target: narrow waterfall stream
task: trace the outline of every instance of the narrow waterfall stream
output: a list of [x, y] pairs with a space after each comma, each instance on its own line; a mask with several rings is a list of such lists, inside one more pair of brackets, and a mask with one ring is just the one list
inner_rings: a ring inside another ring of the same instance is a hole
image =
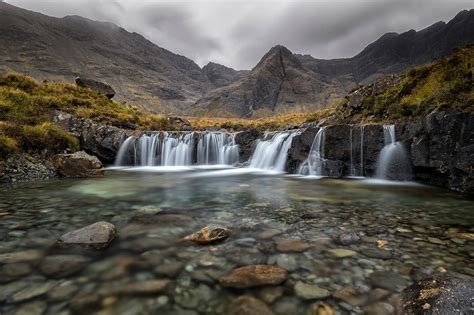
[[298, 170], [298, 174], [303, 175], [319, 176], [323, 176], [326, 174], [325, 169], [325, 160], [323, 157], [324, 152], [325, 132], [326, 127], [321, 127], [318, 131], [314, 139], [307, 158], [301, 165]]
[[402, 143], [396, 141], [395, 125], [383, 125], [384, 137], [384, 141], [385, 145], [380, 154], [377, 161], [376, 177], [382, 179], [403, 180], [407, 180], [411, 179], [411, 165], [406, 151]]
[[125, 140], [120, 148], [115, 162], [115, 166], [185, 166], [194, 164], [205, 165], [220, 164], [231, 165], [239, 161], [239, 150], [238, 146], [235, 142], [235, 135], [227, 133], [221, 132], [197, 133], [193, 132], [188, 133], [172, 132], [160, 132], [149, 135], [143, 135], [139, 137], [130, 137]]
[[266, 134], [263, 140], [258, 140], [254, 153], [251, 158], [249, 166], [251, 168], [255, 168], [271, 170], [282, 172], [285, 171], [285, 167], [288, 155], [288, 150], [290, 149], [293, 138], [301, 132], [299, 131], [294, 132], [284, 131], [286, 132], [268, 133]]
[[[350, 166], [349, 173], [351, 177], [363, 177], [365, 172], [364, 171], [364, 126], [363, 125], [359, 126], [351, 126], [350, 131]], [[355, 128], [359, 130], [359, 138], [357, 139], [357, 131], [354, 131]], [[359, 146], [357, 146], [357, 140], [359, 141]], [[359, 152], [356, 151], [359, 150]]]

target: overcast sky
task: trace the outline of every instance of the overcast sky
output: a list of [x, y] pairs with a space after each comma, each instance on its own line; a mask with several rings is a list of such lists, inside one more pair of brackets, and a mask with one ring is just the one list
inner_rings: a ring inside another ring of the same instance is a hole
[[162, 47], [192, 59], [202, 66], [211, 61], [238, 69], [251, 69], [271, 47], [278, 44], [284, 45], [296, 53], [310, 54], [314, 57], [327, 59], [352, 56], [358, 53], [368, 44], [387, 32], [402, 32], [412, 29], [418, 30], [428, 26], [439, 20], [449, 21], [459, 10], [473, 8], [472, 0], [332, 0], [299, 1], [281, 0], [277, 1], [247, 0], [190, 1], [136, 0], [6, 0], [8, 3], [53, 16], [78, 15], [101, 21], [110, 21], [127, 29], [141, 34]]

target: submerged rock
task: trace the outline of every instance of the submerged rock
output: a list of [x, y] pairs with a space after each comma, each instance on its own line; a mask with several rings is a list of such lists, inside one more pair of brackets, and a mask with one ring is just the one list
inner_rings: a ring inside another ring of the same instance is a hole
[[226, 287], [244, 288], [268, 285], [277, 285], [281, 283], [286, 280], [287, 276], [287, 271], [279, 267], [270, 265], [252, 265], [235, 269], [229, 274], [220, 278], [220, 284]]
[[6, 283], [23, 277], [27, 275], [31, 272], [31, 268], [29, 264], [25, 263], [10, 263], [12, 264], [7, 264], [0, 266], [0, 283]]
[[51, 278], [61, 278], [69, 276], [78, 272], [82, 270], [90, 261], [90, 259], [86, 257], [78, 255], [54, 255], [45, 257], [41, 262], [39, 266], [39, 271], [44, 275]]
[[276, 249], [281, 252], [303, 252], [310, 248], [312, 246], [311, 245], [301, 240], [293, 239], [289, 239], [277, 238], [276, 241]]
[[198, 244], [205, 245], [217, 242], [225, 239], [231, 234], [231, 230], [226, 228], [220, 227], [204, 227], [199, 231], [188, 236], [184, 237], [184, 240], [191, 241]]
[[152, 295], [166, 291], [169, 286], [171, 285], [172, 281], [167, 279], [160, 279], [156, 280], [149, 280], [132, 283], [124, 285], [116, 289], [111, 293], [118, 295], [128, 295], [126, 296], [135, 295]]
[[399, 274], [391, 271], [374, 271], [370, 276], [370, 281], [373, 287], [385, 289], [394, 292], [400, 292], [410, 284], [410, 281]]
[[53, 157], [53, 163], [56, 170], [59, 175], [66, 177], [95, 177], [104, 175], [104, 170], [102, 164], [97, 157], [90, 155], [83, 151], [81, 151], [71, 154], [58, 154]]
[[402, 293], [402, 305], [404, 314], [468, 314], [473, 311], [474, 299], [474, 280], [471, 278], [463, 278], [448, 274], [438, 274], [433, 277], [428, 279], [424, 279], [406, 288]]
[[321, 299], [325, 298], [329, 296], [330, 296], [330, 292], [328, 290], [318, 287], [319, 286], [310, 285], [300, 281], [298, 281], [294, 287], [295, 294], [299, 297], [306, 300]]
[[343, 233], [334, 237], [334, 241], [338, 244], [343, 245], [350, 245], [359, 242], [361, 238], [360, 237], [357, 233], [353, 232], [345, 232], [347, 233]]
[[257, 314], [262, 315], [270, 315], [274, 314], [268, 306], [263, 302], [253, 297], [249, 296], [241, 296], [231, 302], [227, 310], [226, 314], [231, 315], [253, 315]]
[[117, 231], [114, 225], [108, 222], [100, 221], [80, 229], [73, 231], [67, 233], [61, 236], [58, 240], [58, 244], [73, 245], [80, 245], [91, 246], [98, 249], [107, 247], [117, 234]]
[[340, 248], [336, 248], [338, 249], [334, 249], [328, 250], [328, 253], [332, 256], [336, 258], [343, 258], [353, 256], [357, 254], [357, 252], [351, 250]]

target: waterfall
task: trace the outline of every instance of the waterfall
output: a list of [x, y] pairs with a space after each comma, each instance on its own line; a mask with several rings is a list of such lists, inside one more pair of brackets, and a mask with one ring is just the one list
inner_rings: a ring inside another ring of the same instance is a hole
[[132, 156], [130, 152], [132, 148], [134, 152], [134, 147], [132, 147], [136, 138], [136, 137], [131, 136], [133, 137], [128, 137], [122, 144], [117, 154], [114, 165], [119, 166], [133, 164], [131, 161], [129, 161]]
[[[194, 160], [203, 165], [214, 164], [224, 164], [231, 165], [239, 160], [239, 148], [235, 141], [235, 135], [222, 132], [215, 133], [213, 132], [201, 134], [192, 132], [188, 133], [174, 132], [159, 132], [149, 135], [143, 135], [139, 137], [129, 137], [122, 144], [116, 157], [115, 166], [181, 166], [192, 165]], [[196, 138], [199, 139], [196, 147]]]
[[200, 137], [197, 148], [197, 163], [201, 165], [219, 164], [226, 165], [231, 165], [238, 162], [239, 154], [239, 148], [235, 141], [235, 134], [231, 134], [222, 132], [216, 133], [207, 133]]
[[359, 149], [359, 162], [358, 167], [356, 161], [357, 151], [356, 142], [354, 139], [356, 134], [352, 131], [354, 126], [351, 126], [350, 131], [350, 176], [364, 176], [364, 152], [363, 148], [364, 142], [364, 127], [362, 124], [359, 128], [359, 142], [360, 140]]
[[395, 126], [393, 125], [383, 125], [384, 139], [384, 147], [381, 151], [377, 161], [376, 177], [382, 179], [388, 179], [407, 180], [411, 178], [411, 165], [404, 147], [402, 143], [396, 141]]
[[251, 158], [249, 167], [279, 171], [285, 171], [286, 163], [288, 155], [288, 150], [290, 149], [293, 138], [299, 134], [299, 130], [298, 132], [288, 132], [266, 133], [263, 140], [258, 140], [255, 150]]
[[309, 153], [308, 157], [301, 165], [298, 171], [298, 174], [305, 175], [321, 176], [325, 175], [325, 159], [323, 158], [325, 137], [325, 131], [326, 127], [321, 127], [318, 131], [314, 139], [311, 147]]

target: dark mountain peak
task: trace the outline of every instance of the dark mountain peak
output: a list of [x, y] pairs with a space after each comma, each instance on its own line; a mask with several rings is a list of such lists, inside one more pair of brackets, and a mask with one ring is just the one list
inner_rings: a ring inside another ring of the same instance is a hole
[[284, 67], [290, 67], [302, 69], [303, 68], [299, 60], [289, 49], [284, 46], [280, 45], [276, 45], [269, 50], [262, 58], [259, 62], [252, 70], [252, 72], [257, 71], [263, 67], [282, 68], [281, 71], [284, 72]]

